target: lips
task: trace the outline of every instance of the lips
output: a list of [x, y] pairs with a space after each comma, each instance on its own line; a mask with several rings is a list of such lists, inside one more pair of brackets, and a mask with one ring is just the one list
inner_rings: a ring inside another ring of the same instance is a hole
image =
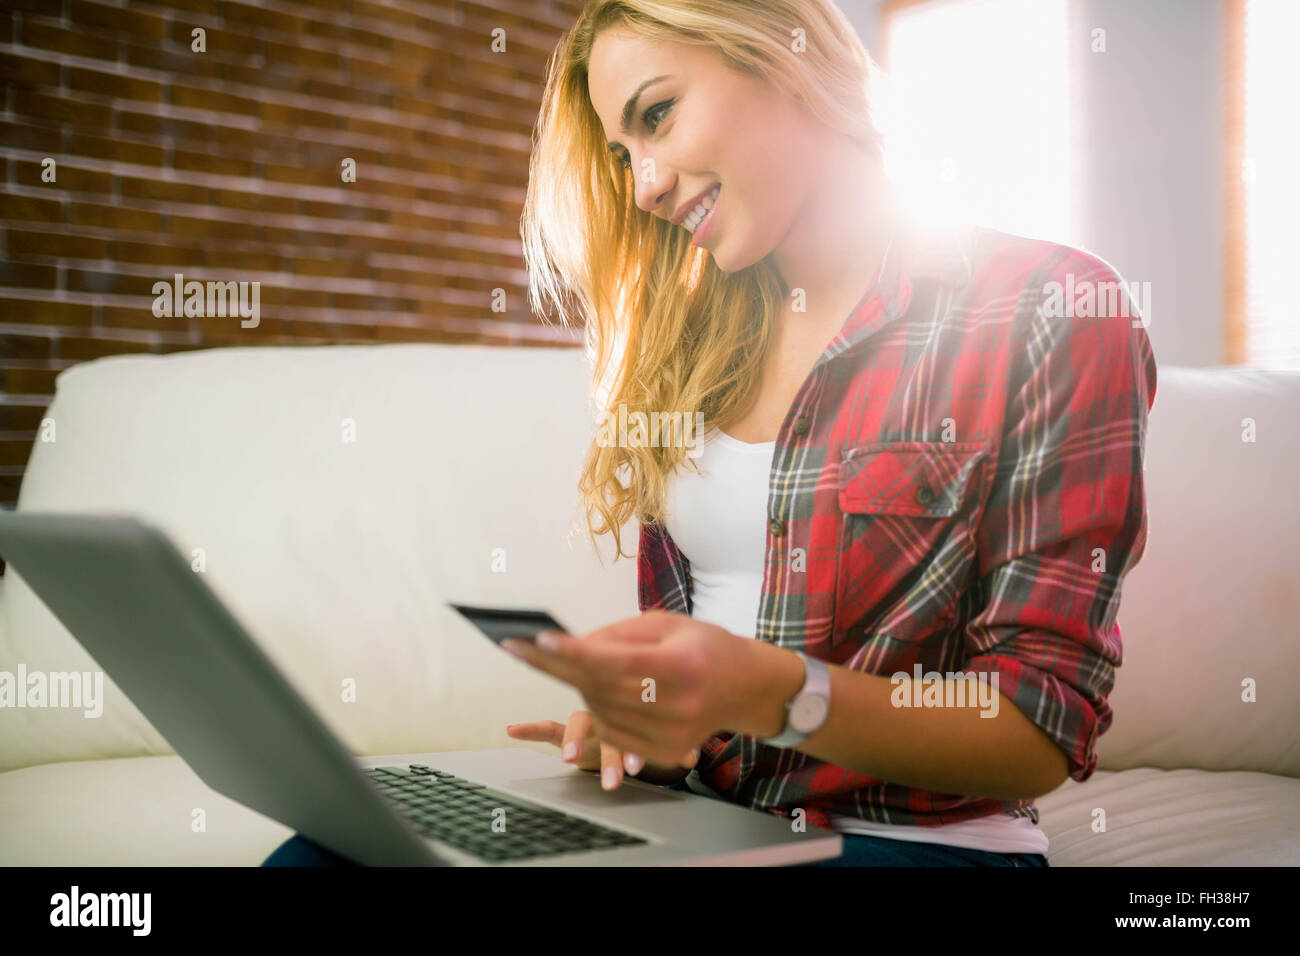
[[674, 214], [671, 221], [674, 225], [679, 225], [683, 224], [687, 216], [706, 198], [712, 193], [714, 189], [719, 187], [720, 183], [713, 183], [699, 194], [680, 207]]

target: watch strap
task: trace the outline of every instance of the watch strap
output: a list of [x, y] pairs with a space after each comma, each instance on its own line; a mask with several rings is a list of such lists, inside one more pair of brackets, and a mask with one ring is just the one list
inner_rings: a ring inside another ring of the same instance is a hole
[[796, 746], [817, 730], [820, 726], [802, 732], [791, 726], [791, 717], [795, 706], [804, 696], [819, 696], [825, 699], [828, 705], [830, 696], [830, 674], [825, 662], [796, 651], [805, 666], [805, 680], [800, 690], [786, 705], [786, 726], [778, 736], [761, 740], [767, 745], [784, 748], [788, 748]]

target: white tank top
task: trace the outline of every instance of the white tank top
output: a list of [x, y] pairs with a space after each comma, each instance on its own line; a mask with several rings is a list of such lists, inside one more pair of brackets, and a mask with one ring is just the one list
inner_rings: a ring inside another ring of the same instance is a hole
[[[669, 478], [665, 506], [665, 525], [672, 539], [690, 563], [692, 583], [692, 616], [718, 625], [739, 636], [755, 637], [764, 571], [767, 527], [766, 511], [771, 465], [776, 442], [745, 443], [717, 430], [695, 460], [702, 473], [697, 475], [685, 465]], [[933, 827], [871, 822], [843, 815], [832, 815], [832, 824], [837, 831], [1006, 853], [1048, 853], [1048, 837], [1029, 818], [1000, 814]]]

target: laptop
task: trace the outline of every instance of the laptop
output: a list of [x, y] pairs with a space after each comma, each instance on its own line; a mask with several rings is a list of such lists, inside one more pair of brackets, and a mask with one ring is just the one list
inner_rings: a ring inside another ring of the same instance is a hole
[[603, 791], [597, 774], [565, 764], [559, 757], [520, 747], [355, 758], [302, 698], [160, 529], [130, 515], [0, 511], [0, 553], [208, 786], [353, 861], [371, 866], [471, 866], [786, 865], [840, 856], [842, 836], [815, 826], [796, 833], [787, 819], [687, 791], [664, 788], [629, 778], [615, 791]]

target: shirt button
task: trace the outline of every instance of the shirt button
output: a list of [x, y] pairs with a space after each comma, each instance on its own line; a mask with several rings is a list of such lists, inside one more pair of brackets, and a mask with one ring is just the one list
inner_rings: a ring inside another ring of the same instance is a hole
[[799, 416], [794, 422], [792, 431], [795, 435], [800, 436], [806, 435], [809, 430], [809, 423], [806, 416]]
[[934, 491], [927, 485], [921, 485], [917, 490], [915, 494], [915, 499], [921, 506], [927, 506], [934, 500]]
[[783, 522], [778, 519], [771, 519], [768, 526], [771, 533], [775, 536], [780, 536], [783, 534], [784, 530]]

